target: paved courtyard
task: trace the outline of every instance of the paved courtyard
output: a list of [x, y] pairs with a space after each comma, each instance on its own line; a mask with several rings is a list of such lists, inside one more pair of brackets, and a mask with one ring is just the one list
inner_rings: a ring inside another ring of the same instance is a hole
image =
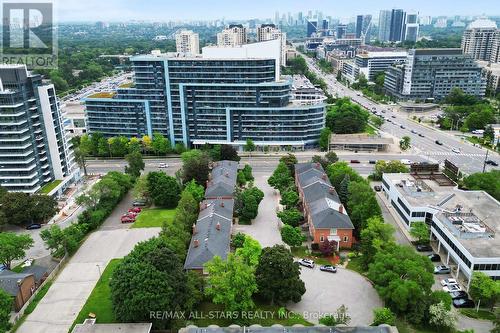
[[129, 253], [138, 242], [157, 236], [161, 228], [139, 228], [133, 229], [101, 230], [92, 233], [56, 279], [46, 295], [17, 331], [17, 333], [67, 333], [74, 320], [83, 306], [98, 280], [102, 272], [111, 259], [123, 257]]
[[318, 315], [333, 314], [341, 305], [345, 305], [351, 318], [350, 325], [370, 325], [373, 321], [373, 309], [384, 306], [376, 291], [372, 286], [369, 281], [359, 274], [344, 268], [338, 268], [337, 273], [329, 273], [320, 271], [318, 265], [313, 269], [301, 267], [301, 277], [306, 286], [306, 292], [299, 303], [291, 303], [286, 306], [291, 310], [303, 315], [305, 319], [313, 323], [319, 323]]

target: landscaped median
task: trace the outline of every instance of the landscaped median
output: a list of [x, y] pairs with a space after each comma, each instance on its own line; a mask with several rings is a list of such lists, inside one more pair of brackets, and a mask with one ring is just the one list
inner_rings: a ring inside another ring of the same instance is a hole
[[165, 222], [169, 223], [174, 220], [175, 213], [175, 209], [166, 209], [155, 208], [151, 209], [143, 209], [138, 215], [132, 227], [133, 228], [143, 228], [158, 227], [162, 227]]

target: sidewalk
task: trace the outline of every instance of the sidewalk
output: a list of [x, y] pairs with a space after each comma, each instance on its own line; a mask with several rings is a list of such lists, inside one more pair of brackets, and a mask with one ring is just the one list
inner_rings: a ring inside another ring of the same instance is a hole
[[405, 237], [408, 241], [410, 243], [415, 240], [410, 234], [410, 232], [409, 232], [401, 221], [400, 218], [395, 210], [387, 199], [383, 194], [383, 192], [377, 192], [377, 196], [383, 203], [389, 212], [393, 219], [398, 229]]

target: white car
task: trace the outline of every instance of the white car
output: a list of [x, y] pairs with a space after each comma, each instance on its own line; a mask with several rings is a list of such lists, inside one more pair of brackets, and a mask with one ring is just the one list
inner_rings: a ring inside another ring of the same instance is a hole
[[461, 153], [461, 150], [458, 148], [452, 148], [452, 152], [457, 153], [457, 154]]
[[446, 278], [448, 279], [444, 279], [440, 281], [441, 285], [443, 286], [455, 284], [459, 284], [458, 283], [455, 279], [451, 278]]
[[167, 168], [170, 166], [166, 163], [159, 163], [158, 167], [161, 168]]
[[444, 291], [450, 293], [454, 292], [461, 291], [461, 287], [457, 284], [449, 284], [451, 285], [447, 285], [442, 288], [443, 290]]
[[408, 159], [401, 159], [401, 163], [405, 165], [411, 165], [412, 163], [412, 161]]
[[309, 259], [302, 258], [299, 262], [299, 265], [311, 268], [314, 268], [315, 264], [314, 261], [313, 261]]

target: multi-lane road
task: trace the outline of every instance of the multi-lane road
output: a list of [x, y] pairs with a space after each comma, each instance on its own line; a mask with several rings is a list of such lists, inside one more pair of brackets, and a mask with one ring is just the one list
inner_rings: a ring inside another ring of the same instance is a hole
[[[476, 147], [460, 138], [453, 135], [415, 122], [410, 119], [408, 113], [397, 111], [394, 106], [377, 103], [365, 97], [358, 91], [352, 90], [338, 82], [334, 74], [326, 74], [317, 67], [314, 60], [304, 55], [310, 70], [320, 77], [322, 77], [327, 84], [332, 94], [339, 97], [348, 97], [370, 111], [375, 111], [390, 121], [385, 121], [380, 130], [400, 139], [404, 136], [410, 136], [412, 148], [409, 152], [415, 156], [409, 159], [416, 162], [421, 159], [427, 160], [433, 162], [442, 162], [446, 159], [456, 164], [463, 172], [468, 174], [482, 171], [487, 149]], [[499, 154], [490, 152], [488, 158], [500, 163]], [[487, 165], [485, 170], [498, 169], [498, 167]], [[458, 148], [459, 152], [451, 151]], [[442, 145], [436, 144], [438, 140]]]

